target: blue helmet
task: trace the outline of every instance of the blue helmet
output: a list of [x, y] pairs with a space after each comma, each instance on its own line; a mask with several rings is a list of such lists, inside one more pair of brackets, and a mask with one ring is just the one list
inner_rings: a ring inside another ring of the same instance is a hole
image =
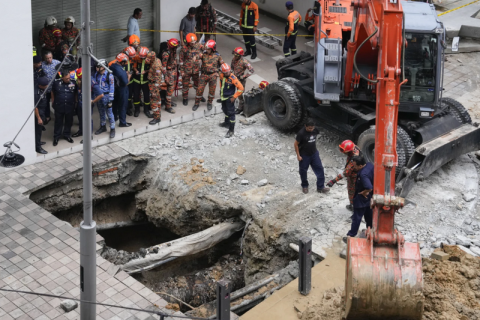
[[293, 2], [291, 1], [287, 1], [285, 5], [286, 7], [293, 6]]

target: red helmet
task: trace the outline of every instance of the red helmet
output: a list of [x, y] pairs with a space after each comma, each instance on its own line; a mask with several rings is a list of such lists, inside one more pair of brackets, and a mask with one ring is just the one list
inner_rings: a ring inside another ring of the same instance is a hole
[[140, 58], [144, 59], [147, 58], [148, 55], [150, 51], [149, 50], [147, 47], [141, 47], [138, 54]]
[[205, 45], [206, 50], [207, 49], [209, 48], [213, 50], [214, 52], [216, 49], [216, 42], [213, 40], [208, 40]]
[[128, 56], [124, 53], [119, 53], [116, 57], [116, 59], [119, 63], [124, 62], [128, 62]]
[[131, 35], [129, 38], [129, 45], [132, 46], [138, 46], [140, 43], [140, 38], [136, 35]]
[[126, 48], [124, 52], [124, 53], [129, 56], [128, 57], [132, 58], [136, 56], [137, 52], [136, 52], [135, 48], [134, 48], [130, 46]]
[[78, 68], [76, 71], [77, 78], [81, 79], [82, 77], [82, 68]]
[[224, 73], [230, 72], [231, 70], [230, 66], [226, 63], [223, 63], [221, 66], [221, 72]]
[[189, 33], [188, 35], [187, 33], [186, 39], [187, 43], [196, 42], [197, 40], [197, 36], [193, 33]]
[[167, 44], [170, 50], [171, 49], [178, 47], [179, 43], [179, 41], [177, 39], [173, 38], [167, 41]]
[[259, 85], [259, 88], [263, 90], [264, 89], [269, 85], [269, 82], [268, 82], [264, 80], [265, 81], [261, 81]]
[[239, 47], [238, 47], [234, 49], [233, 52], [234, 54], [238, 54], [238, 55], [242, 56], [244, 55], [244, 51], [243, 48]]
[[353, 151], [355, 148], [355, 144], [350, 140], [344, 140], [339, 146], [340, 151], [343, 153], [347, 153]]
[[62, 33], [60, 29], [57, 28], [52, 31], [54, 32], [52, 32], [55, 37], [60, 38], [62, 35]]

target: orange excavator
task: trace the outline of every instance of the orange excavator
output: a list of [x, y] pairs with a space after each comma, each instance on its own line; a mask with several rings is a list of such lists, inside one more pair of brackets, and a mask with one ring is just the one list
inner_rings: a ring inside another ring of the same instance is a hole
[[445, 28], [438, 19], [433, 4], [395, 0], [319, 0], [314, 2], [315, 25], [314, 54], [303, 52], [276, 62], [279, 81], [270, 84], [261, 94], [261, 106], [272, 125], [281, 130], [291, 130], [301, 125], [307, 116], [317, 119], [319, 123], [348, 136], [357, 142], [367, 161], [374, 163], [374, 187], [371, 205], [373, 209], [373, 226], [366, 231], [366, 238], [348, 238], [345, 292], [346, 320], [362, 319], [415, 320], [422, 318], [424, 303], [422, 265], [419, 244], [406, 242], [404, 237], [395, 227], [395, 213], [404, 203], [415, 182], [422, 180], [446, 163], [465, 153], [480, 149], [480, 129], [471, 124], [471, 119], [463, 105], [452, 99], [442, 97], [445, 41]]

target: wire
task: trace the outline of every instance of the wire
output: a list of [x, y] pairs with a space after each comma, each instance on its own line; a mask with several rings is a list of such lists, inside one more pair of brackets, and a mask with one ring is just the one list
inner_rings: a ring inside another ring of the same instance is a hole
[[369, 79], [362, 74], [359, 70], [356, 63], [356, 58], [357, 54], [363, 45], [378, 32], [378, 29], [375, 25], [375, 31], [362, 42], [355, 52], [354, 57], [354, 61], [353, 59], [355, 69], [362, 78], [367, 81], [373, 83], [378, 83], [378, 80], [375, 80]]

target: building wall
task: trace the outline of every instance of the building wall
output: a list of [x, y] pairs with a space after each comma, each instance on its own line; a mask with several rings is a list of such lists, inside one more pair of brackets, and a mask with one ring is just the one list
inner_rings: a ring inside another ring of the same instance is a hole
[[[160, 33], [160, 42], [166, 41], [171, 38], [179, 39], [179, 34], [178, 32], [181, 20], [186, 16], [190, 7], [196, 7], [200, 5], [200, 0], [160, 0], [160, 30], [177, 31], [176, 33]], [[158, 50], [157, 46], [155, 49]]]
[[[0, 127], [0, 151], [3, 155], [6, 149], [3, 146], [4, 143], [12, 140], [23, 124], [34, 107], [33, 82], [32, 70], [33, 66], [32, 55], [32, 25], [31, 0], [17, 0], [14, 5], [15, 9], [15, 14], [2, 14], [2, 19], [0, 19], [0, 30], [11, 30], [14, 25], [15, 32], [4, 32], [3, 37], [3, 41], [12, 45], [4, 46], [0, 46], [0, 57], [11, 57], [0, 60], [0, 94], [1, 98], [0, 117], [2, 124]], [[26, 164], [35, 162], [36, 155], [34, 137], [34, 121], [32, 116], [28, 121], [23, 130], [15, 141], [21, 148], [21, 153], [26, 159]], [[14, 48], [15, 54], [12, 55], [12, 48]]]
[[[285, 18], [286, 20], [287, 14], [285, 4], [288, 0], [252, 0], [257, 4], [260, 9], [275, 15], [281, 18]], [[314, 0], [291, 0], [294, 4], [294, 10], [298, 11], [302, 17], [302, 21], [306, 13], [309, 8], [313, 8]], [[240, 4], [243, 1], [237, 0]]]

